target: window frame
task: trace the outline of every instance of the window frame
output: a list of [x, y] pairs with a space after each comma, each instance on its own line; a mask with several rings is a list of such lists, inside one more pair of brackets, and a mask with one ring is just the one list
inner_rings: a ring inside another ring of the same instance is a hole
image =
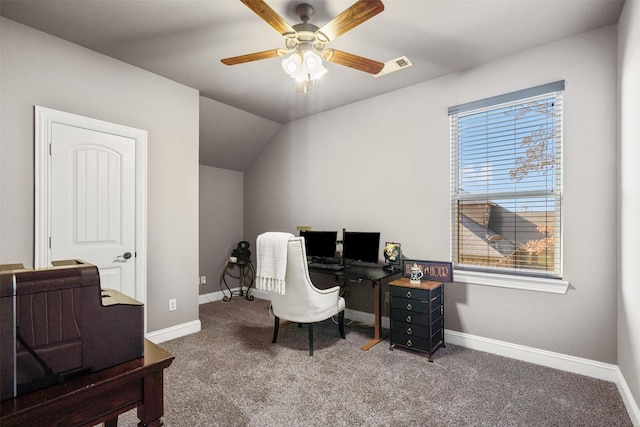
[[[563, 279], [562, 228], [563, 217], [562, 212], [562, 157], [564, 137], [562, 133], [564, 109], [563, 101], [565, 85], [563, 80], [468, 103], [449, 108], [450, 126], [451, 168], [450, 209], [450, 233], [451, 255], [454, 266], [456, 282], [565, 294], [569, 286], [569, 282]], [[483, 110], [487, 111], [498, 110], [508, 104], [517, 105], [526, 103], [531, 97], [557, 96], [560, 102], [560, 143], [553, 159], [559, 163], [552, 189], [538, 190], [476, 193], [469, 195], [460, 194], [458, 187], [459, 176], [458, 127], [460, 118]], [[560, 237], [556, 243], [557, 266], [554, 257], [554, 273], [514, 269], [468, 264], [459, 264], [459, 255], [458, 248], [460, 241], [458, 211], [459, 203], [470, 200], [485, 201], [507, 199], [516, 201], [528, 197], [541, 197], [553, 199], [555, 204], [554, 213], [559, 217], [554, 221], [560, 229]]]

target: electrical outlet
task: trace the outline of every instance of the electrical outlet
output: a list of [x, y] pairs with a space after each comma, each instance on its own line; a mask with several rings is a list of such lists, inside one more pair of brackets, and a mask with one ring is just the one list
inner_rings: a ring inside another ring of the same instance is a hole
[[169, 302], [169, 311], [175, 311], [177, 308], [177, 300], [175, 299], [170, 299]]
[[200, 285], [206, 285], [206, 276], [200, 276]]

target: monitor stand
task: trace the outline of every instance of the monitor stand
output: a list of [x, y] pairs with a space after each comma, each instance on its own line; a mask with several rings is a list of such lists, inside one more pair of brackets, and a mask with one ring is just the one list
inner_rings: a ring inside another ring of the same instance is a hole
[[399, 271], [401, 270], [400, 266], [393, 264], [387, 264], [383, 266], [383, 268], [384, 270], [392, 272]]

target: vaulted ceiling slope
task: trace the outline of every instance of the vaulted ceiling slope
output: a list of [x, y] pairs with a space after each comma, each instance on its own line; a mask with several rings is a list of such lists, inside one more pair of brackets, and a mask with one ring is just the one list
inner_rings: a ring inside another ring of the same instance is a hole
[[200, 97], [200, 118], [199, 123], [200, 127], [199, 164], [237, 171], [245, 171], [253, 162], [279, 129], [281, 125], [269, 120], [205, 97]]
[[[384, 0], [385, 10], [330, 43], [330, 47], [382, 62], [405, 56], [415, 65], [375, 79], [367, 73], [331, 63], [325, 64], [329, 72], [317, 82], [308, 94], [295, 94], [293, 80], [284, 73], [279, 57], [231, 66], [223, 65], [219, 59], [255, 52], [283, 47], [283, 37], [239, 0], [155, 0], [151, 1], [75, 0], [2, 0], [0, 12], [2, 16], [198, 89], [203, 96], [270, 121], [262, 123], [269, 133], [274, 126], [271, 122], [284, 123], [448, 74], [471, 68], [520, 51], [616, 23], [624, 0]], [[310, 22], [321, 26], [352, 5], [356, 0], [306, 0], [316, 8]], [[267, 0], [268, 4], [292, 25], [300, 22], [294, 10], [303, 0]], [[211, 156], [205, 147], [200, 156]], [[244, 168], [241, 163], [230, 168]]]

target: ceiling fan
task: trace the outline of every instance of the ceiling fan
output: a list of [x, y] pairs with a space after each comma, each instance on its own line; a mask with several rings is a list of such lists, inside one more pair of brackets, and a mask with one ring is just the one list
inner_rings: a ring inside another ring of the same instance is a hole
[[298, 5], [296, 12], [302, 22], [292, 26], [262, 0], [240, 0], [248, 7], [284, 37], [285, 47], [258, 52], [222, 59], [221, 62], [226, 65], [233, 65], [292, 54], [283, 61], [283, 67], [287, 73], [297, 81], [296, 88], [297, 92], [307, 92], [311, 82], [326, 73], [322, 60], [345, 66], [374, 75], [379, 73], [386, 64], [336, 49], [327, 48], [326, 44], [376, 15], [384, 10], [384, 6], [381, 0], [359, 0], [321, 27], [315, 25], [308, 22], [314, 11], [312, 6], [305, 3]]

